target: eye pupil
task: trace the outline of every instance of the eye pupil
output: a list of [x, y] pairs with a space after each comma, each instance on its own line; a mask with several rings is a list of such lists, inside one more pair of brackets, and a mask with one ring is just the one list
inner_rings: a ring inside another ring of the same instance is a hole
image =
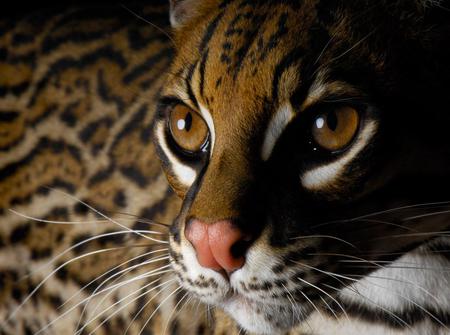
[[330, 130], [334, 131], [337, 129], [338, 123], [338, 119], [335, 111], [331, 111], [333, 112], [329, 112], [327, 116], [327, 125]]
[[191, 130], [192, 124], [192, 115], [189, 111], [186, 116], [184, 121], [185, 121], [184, 129], [188, 132]]

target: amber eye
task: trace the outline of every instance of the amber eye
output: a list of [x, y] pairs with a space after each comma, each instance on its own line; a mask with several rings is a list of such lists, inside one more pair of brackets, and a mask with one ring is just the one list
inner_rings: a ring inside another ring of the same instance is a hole
[[358, 129], [359, 123], [359, 114], [353, 107], [345, 106], [317, 116], [314, 121], [312, 129], [312, 134], [315, 142], [323, 148], [330, 151], [336, 151], [345, 148], [353, 139]]
[[173, 107], [170, 112], [169, 119], [169, 126], [171, 134], [174, 140], [179, 147], [184, 150], [191, 153], [196, 153], [202, 150], [207, 141], [209, 132], [206, 123], [200, 115], [188, 107], [180, 104]]

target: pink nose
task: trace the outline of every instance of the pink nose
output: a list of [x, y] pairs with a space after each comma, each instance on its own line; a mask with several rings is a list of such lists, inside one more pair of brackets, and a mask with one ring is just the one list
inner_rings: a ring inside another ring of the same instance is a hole
[[229, 273], [242, 267], [245, 262], [243, 255], [237, 255], [231, 248], [239, 249], [239, 242], [243, 242], [240, 246], [250, 239], [244, 236], [240, 230], [229, 221], [225, 220], [216, 222], [212, 224], [207, 224], [195, 219], [186, 227], [185, 233], [186, 237], [193, 245], [197, 253], [197, 258], [201, 266], [219, 271], [224, 270]]

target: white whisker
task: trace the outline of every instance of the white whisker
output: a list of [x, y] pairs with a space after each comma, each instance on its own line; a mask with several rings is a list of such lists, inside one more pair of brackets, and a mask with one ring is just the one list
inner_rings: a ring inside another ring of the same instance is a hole
[[68, 225], [92, 224], [103, 223], [110, 222], [106, 219], [102, 220], [72, 221], [63, 221], [47, 220], [34, 217], [21, 213], [15, 210], [10, 208], [9, 211], [16, 215], [26, 219], [38, 222], [45, 223], [53, 224]]
[[27, 296], [22, 302], [10, 315], [7, 319], [6, 321], [10, 321], [23, 306], [45, 283], [45, 282], [49, 279], [57, 272], [64, 267], [73, 262], [86, 257], [105, 252], [113, 251], [123, 249], [128, 247], [116, 247], [114, 248], [110, 248], [98, 250], [80, 255], [68, 261], [67, 261], [59, 266], [43, 279]]
[[[167, 285], [171, 282], [177, 279], [171, 279], [148, 290], [139, 295], [116, 310], [91, 331], [88, 335], [92, 335], [104, 324], [112, 317], [118, 313], [129, 305], [143, 296], [150, 293], [156, 289], [161, 288], [159, 287]], [[144, 286], [131, 293], [117, 302], [110, 306], [108, 308], [92, 318], [85, 323], [82, 328], [78, 329], [74, 335], [80, 335], [86, 327], [95, 320], [97, 320], [100, 316], [105, 314], [106, 312], [132, 295], [149, 286]], [[150, 301], [160, 293], [159, 291]]]
[[[127, 230], [125, 231], [118, 231], [101, 234], [90, 237], [84, 240], [79, 242], [55, 256], [49, 261], [44, 264], [21, 278], [21, 280], [25, 279], [44, 268], [49, 266], [54, 262], [66, 254], [75, 249], [89, 242], [102, 238], [107, 237], [124, 234], [128, 234], [133, 233]], [[154, 233], [151, 231], [140, 230], [137, 232], [141, 232], [144, 233], [149, 232]], [[167, 241], [163, 241], [161, 242], [168, 243]]]
[[[115, 276], [120, 275], [116, 280], [119, 280], [134, 269], [137, 268], [153, 263], [163, 260], [169, 259], [169, 256], [165, 256], [160, 258], [147, 261], [127, 268], [115, 274], [104, 280], [94, 292], [94, 293], [100, 288], [108, 281], [115, 277]], [[104, 289], [109, 291], [100, 301], [94, 308], [94, 311], [91, 313], [95, 313], [97, 310], [101, 305], [115, 290], [116, 289], [109, 290], [109, 288]], [[85, 307], [89, 304], [90, 300], [90, 298], [86, 303]], [[162, 268], [157, 268], [160, 269]]]
[[126, 264], [143, 257], [145, 257], [151, 254], [157, 253], [159, 252], [168, 251], [167, 247], [162, 249], [160, 249], [149, 252], [144, 253], [144, 254], [136, 256], [110, 269], [106, 272], [96, 277], [77, 291], [77, 292], [67, 299], [59, 308], [63, 307], [82, 292], [88, 287], [98, 280]]
[[[443, 327], [447, 330], [449, 330], [447, 326], [440, 320], [434, 315], [426, 309], [419, 304], [412, 300], [399, 293], [395, 292], [384, 286], [377, 284], [374, 283], [366, 279], [368, 283], [376, 287], [378, 287], [387, 291], [407, 301], [415, 306], [424, 312], [436, 321]], [[370, 278], [370, 276], [366, 276], [366, 278]]]
[[[374, 305], [393, 317], [409, 329], [411, 329], [411, 325], [394, 313], [390, 311], [382, 306], [378, 304], [371, 299], [363, 295], [357, 291], [353, 289], [351, 290], [356, 293], [356, 294], [370, 303]], [[339, 289], [327, 284], [325, 284], [323, 285], [338, 292], [340, 292], [340, 289]]]
[[169, 298], [183, 288], [180, 286], [177, 288], [166, 297], [155, 309], [147, 320], [142, 327], [138, 335], [141, 335], [144, 330], [152, 318], [160, 308]]
[[138, 14], [134, 11], [129, 8], [124, 4], [120, 4], [122, 5], [120, 6], [129, 12], [137, 18], [150, 25], [162, 33], [171, 41], [174, 46], [176, 44], [170, 35], [170, 34], [160, 27]]
[[166, 241], [161, 241], [155, 240], [144, 235], [125, 226], [113, 219], [109, 217], [80, 199], [79, 199], [72, 195], [63, 191], [59, 190], [60, 189], [49, 188], [49, 189], [54, 191], [55, 192], [60, 193], [82, 204], [100, 216], [124, 229], [134, 233], [146, 239], [162, 243], [169, 243]]
[[[339, 308], [341, 309], [345, 316], [348, 321], [350, 320], [345, 310], [341, 304], [338, 301], [325, 291], [317, 286], [299, 277], [296, 279], [298, 279], [302, 282], [314, 288], [323, 293], [338, 305]], [[330, 307], [328, 304], [326, 305], [329, 307]]]
[[331, 224], [352, 222], [384, 214], [393, 213], [400, 211], [425, 207], [440, 206], [450, 205], [450, 201], [441, 201], [439, 202], [435, 202], [419, 203], [410, 205], [406, 205], [392, 208], [385, 210], [373, 212], [356, 217], [347, 219], [334, 220], [321, 223], [314, 226], [311, 228], [316, 228], [327, 225]]
[[[165, 335], [169, 326], [171, 318], [178, 313], [180, 312], [176, 310], [178, 307], [182, 302], [189, 294], [187, 291], [177, 303], [174, 307], [167, 320], [164, 327], [163, 335]], [[184, 307], [186, 303], [185, 303], [180, 310]], [[189, 299], [185, 300], [188, 301], [189, 301]]]
[[[294, 304], [295, 299], [284, 284], [282, 284], [282, 286], [287, 294], [287, 298], [289, 301], [291, 305], [292, 315], [292, 319], [294, 323], [297, 317], [297, 320], [301, 320], [301, 319], [297, 312], [296, 313], [297, 309], [295, 306], [295, 302]], [[301, 292], [304, 296], [303, 292]]]
[[356, 249], [358, 249], [355, 245], [349, 242], [337, 237], [328, 235], [304, 235], [306, 236], [301, 236], [290, 238], [293, 240], [305, 239], [318, 238], [327, 238], [336, 240], [346, 244]]
[[370, 278], [387, 280], [392, 281], [398, 282], [404, 284], [408, 284], [413, 286], [420, 290], [433, 299], [434, 299], [436, 303], [440, 303], [437, 297], [427, 290], [421, 286], [416, 283], [402, 279], [392, 278], [390, 277], [376, 276], [372, 274], [365, 275], [347, 274], [343, 274], [351, 277]]
[[[338, 322], [339, 319], [333, 308], [332, 308], [322, 296], [320, 296], [320, 298], [322, 301], [327, 307], [333, 315]], [[343, 311], [345, 315], [345, 310], [343, 310]]]
[[[80, 306], [88, 301], [90, 297], [88, 297], [79, 302], [53, 320], [33, 335], [37, 335], [43, 332], [54, 324], [59, 320], [61, 319]], [[158, 275], [172, 271], [173, 270], [164, 270], [166, 271], [161, 271], [148, 276], [147, 277]], [[96, 296], [97, 295], [102, 294], [104, 291], [100, 292], [97, 292]], [[156, 269], [159, 270], [161, 269]], [[126, 282], [125, 285], [127, 284]]]
[[420, 215], [413, 216], [402, 219], [402, 221], [409, 221], [424, 218], [432, 216], [440, 215], [445, 214], [449, 214], [450, 212], [450, 210], [446, 210], [444, 211], [440, 211], [429, 213], [424, 214]]

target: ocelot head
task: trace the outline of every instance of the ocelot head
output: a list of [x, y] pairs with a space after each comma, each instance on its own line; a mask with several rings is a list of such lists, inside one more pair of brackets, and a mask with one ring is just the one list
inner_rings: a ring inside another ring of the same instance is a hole
[[449, 115], [440, 108], [447, 88], [448, 67], [438, 66], [450, 55], [428, 20], [443, 20], [421, 1], [317, 1], [173, 0], [170, 5], [176, 55], [161, 93], [158, 118], [155, 127], [155, 139], [165, 172], [172, 187], [183, 200], [183, 206], [171, 228], [170, 245], [173, 267], [183, 287], [204, 302], [224, 309], [245, 329], [259, 333], [281, 332], [302, 323], [317, 309], [341, 311], [338, 307], [343, 292], [376, 268], [379, 261], [390, 262], [427, 241], [446, 228], [445, 216], [435, 214], [448, 200], [450, 158], [448, 133]]

